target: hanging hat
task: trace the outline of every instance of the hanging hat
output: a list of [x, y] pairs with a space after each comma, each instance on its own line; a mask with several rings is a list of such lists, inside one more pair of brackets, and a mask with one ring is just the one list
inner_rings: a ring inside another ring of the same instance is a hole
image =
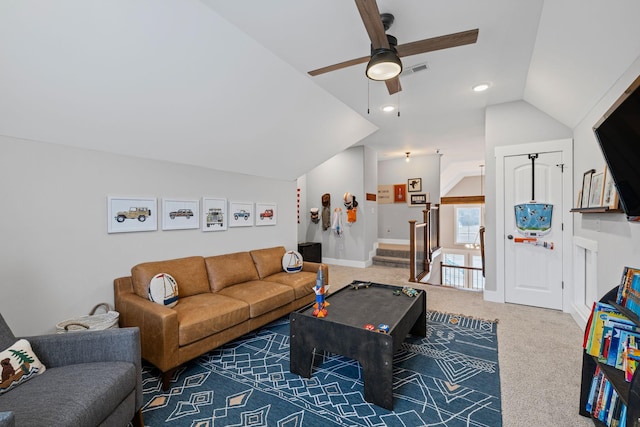
[[320, 221], [319, 216], [319, 209], [314, 207], [315, 208], [311, 208], [310, 211], [311, 221], [316, 224]]
[[322, 206], [326, 207], [330, 206], [330, 194], [328, 193], [326, 193], [322, 195]]
[[343, 197], [344, 202], [344, 206], [348, 209], [352, 209], [353, 205], [353, 198], [351, 194], [352, 193], [346, 192]]

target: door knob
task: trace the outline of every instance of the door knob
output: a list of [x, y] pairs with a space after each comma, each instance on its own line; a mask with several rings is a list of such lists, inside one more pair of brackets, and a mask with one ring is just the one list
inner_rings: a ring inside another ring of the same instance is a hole
[[511, 234], [506, 237], [510, 240], [514, 239], [513, 238], [513, 234], [512, 236]]

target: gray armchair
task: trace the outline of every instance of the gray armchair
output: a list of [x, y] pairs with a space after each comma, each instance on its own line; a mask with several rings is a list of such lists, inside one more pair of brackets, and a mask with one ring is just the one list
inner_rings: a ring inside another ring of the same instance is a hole
[[[100, 331], [78, 332], [27, 337], [35, 354], [46, 367], [45, 372], [32, 378], [0, 396], [0, 427], [27, 426], [127, 426], [130, 421], [135, 426], [143, 426], [142, 411], [142, 386], [139, 330], [135, 327]], [[0, 351], [12, 346], [17, 340], [0, 314]]]

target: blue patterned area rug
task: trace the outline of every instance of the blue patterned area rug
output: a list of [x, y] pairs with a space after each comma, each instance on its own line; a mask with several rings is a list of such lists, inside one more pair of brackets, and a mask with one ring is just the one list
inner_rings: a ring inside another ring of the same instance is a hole
[[394, 357], [393, 386], [394, 410], [390, 411], [364, 401], [362, 373], [358, 362], [341, 356], [320, 353], [316, 355], [312, 378], [306, 379], [289, 372], [289, 320], [285, 317], [186, 364], [178, 370], [168, 391], [162, 392], [159, 370], [143, 364], [144, 414], [145, 426], [277, 426], [288, 427], [311, 426], [455, 426], [498, 427], [502, 425], [496, 322], [437, 312], [427, 312], [427, 338], [409, 336]]

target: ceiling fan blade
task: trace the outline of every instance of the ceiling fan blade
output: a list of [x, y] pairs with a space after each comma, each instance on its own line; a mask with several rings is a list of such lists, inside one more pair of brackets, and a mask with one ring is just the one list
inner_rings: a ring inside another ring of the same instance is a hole
[[479, 29], [465, 31], [436, 37], [412, 42], [396, 46], [397, 52], [399, 57], [403, 57], [454, 47], [476, 43]]
[[314, 76], [337, 70], [359, 64], [367, 63], [371, 57], [367, 56], [353, 59], [339, 63], [324, 67], [314, 70], [308, 72], [309, 75]]
[[392, 95], [401, 91], [402, 89], [399, 78], [395, 77], [396, 78], [390, 79], [385, 81], [389, 94]]
[[371, 41], [372, 46], [374, 49], [383, 48], [389, 49], [389, 44], [380, 15], [379, 9], [375, 0], [355, 0], [356, 5], [360, 14], [365, 27]]

